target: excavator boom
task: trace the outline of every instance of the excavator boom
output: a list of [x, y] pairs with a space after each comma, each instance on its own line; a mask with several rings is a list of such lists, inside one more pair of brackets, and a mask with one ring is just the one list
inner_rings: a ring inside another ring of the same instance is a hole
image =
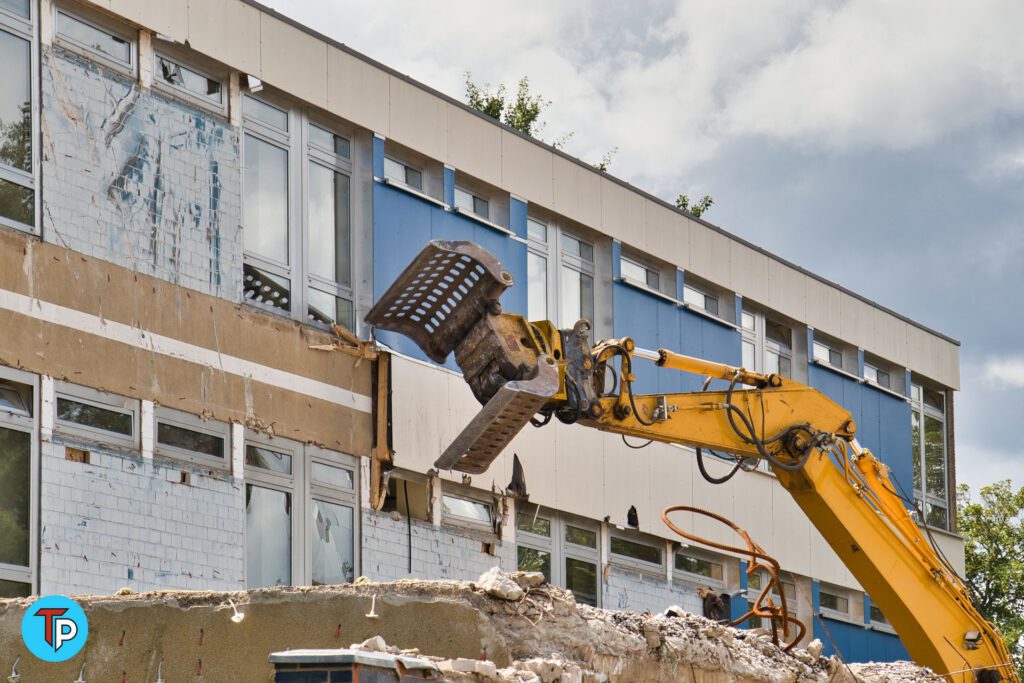
[[[498, 298], [513, 280], [490, 253], [469, 242], [431, 242], [365, 317], [375, 327], [407, 334], [430, 358], [442, 363], [452, 351], [482, 409], [435, 463], [437, 467], [473, 473], [483, 472], [528, 422], [555, 418], [612, 433], [694, 447], [700, 459], [704, 450], [731, 454], [738, 470], [745, 459], [766, 459], [780, 482], [887, 617], [915, 661], [958, 683], [1019, 681], [1001, 635], [974, 607], [964, 583], [922, 532], [882, 462], [855, 441], [856, 426], [848, 412], [812, 387], [775, 375], [767, 375], [662, 350], [639, 350], [629, 337], [590, 344], [586, 320], [569, 330], [560, 330], [548, 321], [529, 321], [518, 315], [502, 312]], [[695, 373], [728, 384], [726, 389], [686, 393], [647, 395], [633, 393], [633, 362], [654, 362], [664, 369]]]

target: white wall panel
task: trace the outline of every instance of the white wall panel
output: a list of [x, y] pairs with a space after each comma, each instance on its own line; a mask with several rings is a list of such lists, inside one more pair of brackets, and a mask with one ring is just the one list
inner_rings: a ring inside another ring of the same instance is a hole
[[[767, 300], [762, 302], [774, 310], [796, 320], [801, 321], [806, 320], [806, 276], [799, 271], [775, 259], [769, 259], [768, 266]], [[758, 294], [754, 299], [761, 298]]]
[[585, 169], [574, 163], [558, 155], [552, 155], [553, 169], [553, 210], [586, 225], [599, 226], [601, 221], [601, 176]]
[[873, 324], [870, 344], [865, 345], [869, 351], [900, 365], [907, 365], [907, 323], [886, 312], [872, 307], [871, 314]]
[[387, 136], [390, 130], [390, 78], [385, 72], [331, 45], [328, 49], [327, 94], [328, 108], [334, 113], [368, 129]]
[[730, 280], [730, 241], [727, 237], [692, 220], [688, 222], [690, 243], [689, 254], [690, 266], [688, 270], [705, 279], [725, 285]]
[[861, 300], [841, 292], [840, 297], [841, 327], [838, 335], [843, 341], [862, 348], [873, 345], [874, 322], [872, 314], [872, 307]]
[[327, 108], [327, 44], [289, 24], [266, 14], [261, 14], [261, 43], [262, 49], [261, 66], [262, 78], [268, 83], [284, 91], [322, 108]]
[[[501, 130], [502, 158], [502, 176], [501, 185], [504, 190], [546, 207], [551, 207], [553, 198], [553, 152], [506, 130]], [[471, 169], [465, 169], [470, 175], [475, 172]]]
[[806, 323], [810, 326], [832, 335], [840, 336], [842, 315], [841, 310], [841, 299], [842, 293], [838, 290], [825, 284], [814, 278], [808, 276], [805, 280], [806, 302]]
[[685, 270], [689, 264], [689, 249], [688, 220], [678, 213], [651, 201], [647, 201], [645, 209], [646, 230], [644, 244], [639, 246], [652, 255]]
[[445, 161], [457, 169], [473, 169], [466, 172], [485, 182], [501, 187], [502, 182], [502, 130], [485, 120], [456, 106], [448, 105], [446, 109], [447, 115], [448, 145]]
[[192, 3], [188, 11], [188, 39], [191, 47], [201, 53], [213, 56], [222, 62], [249, 74], [261, 77], [261, 14], [259, 10], [238, 0], [223, 0], [219, 2]]
[[[390, 131], [388, 136], [397, 142], [434, 159], [444, 159], [447, 155], [447, 102], [396, 76], [391, 76], [389, 80], [390, 96]], [[472, 169], [465, 169], [467, 173], [472, 174]]]
[[767, 256], [736, 241], [730, 240], [730, 255], [729, 259], [730, 267], [729, 285], [733, 291], [744, 296], [755, 297], [763, 297], [769, 277], [769, 260]]
[[646, 219], [645, 212], [647, 201], [640, 195], [602, 176], [600, 183], [601, 193], [601, 229], [610, 236], [637, 248], [643, 248], [646, 243]]

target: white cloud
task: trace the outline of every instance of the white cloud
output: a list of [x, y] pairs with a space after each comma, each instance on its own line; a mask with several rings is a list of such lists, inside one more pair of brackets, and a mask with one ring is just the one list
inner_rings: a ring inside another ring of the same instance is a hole
[[1005, 357], [991, 358], [985, 361], [983, 368], [983, 376], [988, 383], [997, 386], [1013, 388], [1024, 388], [1024, 356], [1009, 356]]

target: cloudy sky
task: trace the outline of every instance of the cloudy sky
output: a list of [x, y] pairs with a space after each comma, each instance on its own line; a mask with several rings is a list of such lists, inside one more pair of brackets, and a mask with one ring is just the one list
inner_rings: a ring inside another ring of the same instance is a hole
[[269, 5], [371, 57], [455, 97], [462, 98], [466, 70], [478, 83], [511, 84], [528, 75], [533, 90], [551, 100], [541, 137], [552, 141], [572, 131], [563, 149], [591, 163], [617, 147], [610, 172], [669, 201], [681, 192], [713, 195], [716, 204], [706, 217], [717, 225], [961, 341], [962, 391], [957, 397], [958, 477], [974, 487], [1007, 477], [1024, 486], [1024, 447], [1014, 435], [1024, 412], [1024, 41], [1024, 4], [1018, 1], [886, 0], [810, 1], [805, 0], [617, 2], [605, 0], [520, 1], [516, 3], [306, 0], [268, 0]]

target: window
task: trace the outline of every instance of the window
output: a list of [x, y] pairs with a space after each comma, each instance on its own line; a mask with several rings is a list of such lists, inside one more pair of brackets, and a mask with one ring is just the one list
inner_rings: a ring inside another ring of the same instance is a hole
[[358, 551], [355, 541], [358, 521], [356, 497], [356, 459], [351, 457], [285, 439], [268, 437], [249, 430], [246, 434], [245, 465], [246, 495], [246, 585], [250, 588], [284, 585], [327, 585], [353, 582], [357, 567]]
[[556, 225], [536, 218], [529, 218], [527, 222], [528, 249], [528, 317], [532, 320], [552, 320], [559, 328], [571, 328], [579, 319], [588, 319], [593, 325], [595, 312], [594, 271], [594, 245], [566, 232]]
[[660, 276], [658, 271], [626, 257], [620, 258], [620, 268], [621, 276], [624, 278], [646, 286], [655, 290], [660, 290]]
[[447, 494], [443, 494], [442, 499], [442, 514], [445, 519], [459, 523], [482, 527], [490, 531], [494, 531], [494, 521], [493, 504], [469, 498]]
[[32, 14], [29, 0], [3, 0], [0, 4], [0, 62], [3, 66], [3, 77], [0, 81], [0, 225], [26, 230], [33, 230], [36, 224], [35, 211], [36, 164], [33, 143], [35, 136], [35, 93], [36, 71]]
[[718, 585], [724, 585], [724, 565], [720, 562], [696, 556], [688, 552], [678, 551], [674, 557], [674, 569], [678, 572], [712, 580]]
[[613, 559], [625, 564], [646, 569], [664, 569], [662, 545], [654, 545], [655, 541], [641, 541], [614, 534], [610, 538], [609, 550]]
[[0, 375], [0, 598], [26, 596], [32, 593], [33, 570], [35, 550], [34, 528], [36, 524], [34, 508], [36, 459], [35, 384], [30, 375], [4, 369]]
[[104, 444], [133, 448], [138, 446], [138, 427], [139, 401], [115, 396], [91, 389], [60, 382], [57, 386], [55, 426], [57, 430]]
[[577, 602], [594, 606], [598, 606], [598, 567], [599, 563], [598, 546], [598, 530], [585, 521], [567, 518], [531, 507], [517, 512], [517, 548], [518, 568], [522, 571], [540, 571], [550, 583], [565, 587], [573, 593]]
[[843, 357], [841, 352], [831, 346], [819, 341], [815, 340], [813, 344], [813, 359], [817, 362], [834, 367], [838, 369], [842, 369], [843, 363]]
[[157, 83], [166, 85], [186, 96], [203, 104], [212, 105], [219, 109], [223, 109], [225, 104], [225, 88], [223, 82], [182, 64], [176, 60], [160, 54], [156, 54], [154, 75]]
[[[770, 575], [762, 570], [748, 575], [747, 600], [748, 610], [752, 610], [756, 600], [763, 588], [770, 580]], [[798, 609], [796, 587], [794, 582], [781, 576], [779, 581], [786, 599], [787, 609], [790, 613], [795, 615]], [[751, 616], [747, 622], [747, 628], [771, 628], [770, 619]], [[775, 605], [781, 605], [781, 597], [778, 584], [772, 586], [769, 596]]]
[[246, 95], [243, 101], [243, 149], [244, 295], [247, 301], [303, 321], [322, 326], [341, 325], [352, 329], [355, 324], [353, 308], [351, 202], [351, 140], [311, 120], [297, 107], [286, 108]]
[[949, 504], [946, 430], [945, 392], [916, 384], [912, 386], [911, 409], [912, 418], [913, 470], [915, 498], [919, 506], [923, 508], [924, 517], [923, 522], [940, 529], [949, 529]]
[[115, 31], [103, 26], [101, 22], [81, 17], [62, 10], [57, 11], [56, 36], [72, 46], [85, 51], [92, 57], [116, 68], [131, 69], [134, 65], [134, 43], [127, 32]]
[[456, 186], [454, 193], [454, 201], [455, 207], [459, 212], [470, 213], [486, 220], [490, 220], [490, 213], [488, 200]]
[[685, 303], [704, 311], [714, 316], [719, 316], [719, 302], [718, 298], [690, 285], [684, 285], [683, 300]]
[[385, 176], [389, 181], [398, 182], [422, 192], [422, 173], [421, 171], [389, 157], [385, 157], [384, 162], [384, 168]]
[[892, 389], [890, 373], [866, 362], [864, 365], [864, 378], [870, 382], [882, 387]]
[[823, 612], [832, 612], [848, 618], [850, 610], [849, 599], [845, 590], [839, 588], [827, 587], [822, 584], [819, 588], [819, 603], [820, 607]]
[[891, 625], [880, 608], [874, 604], [872, 602], [869, 607], [869, 619], [871, 624], [876, 626], [880, 625], [886, 627], [891, 628]]
[[165, 408], [160, 408], [157, 415], [156, 440], [156, 453], [160, 455], [223, 468], [231, 466], [227, 456], [229, 430], [226, 424], [212, 421], [208, 422], [190, 414]]
[[532, 218], [528, 218], [527, 223], [528, 249], [527, 262], [528, 294], [528, 319], [536, 321], [548, 319], [548, 253], [547, 246], [548, 232], [546, 224]]
[[561, 237], [559, 278], [560, 288], [558, 325], [562, 328], [572, 328], [578, 320], [585, 319], [594, 324], [594, 249], [593, 245], [569, 234], [562, 232]]
[[744, 368], [767, 374], [777, 374], [784, 377], [792, 377], [792, 328], [785, 324], [777, 321], [758, 311], [743, 310], [741, 316], [742, 350], [742, 363]]

